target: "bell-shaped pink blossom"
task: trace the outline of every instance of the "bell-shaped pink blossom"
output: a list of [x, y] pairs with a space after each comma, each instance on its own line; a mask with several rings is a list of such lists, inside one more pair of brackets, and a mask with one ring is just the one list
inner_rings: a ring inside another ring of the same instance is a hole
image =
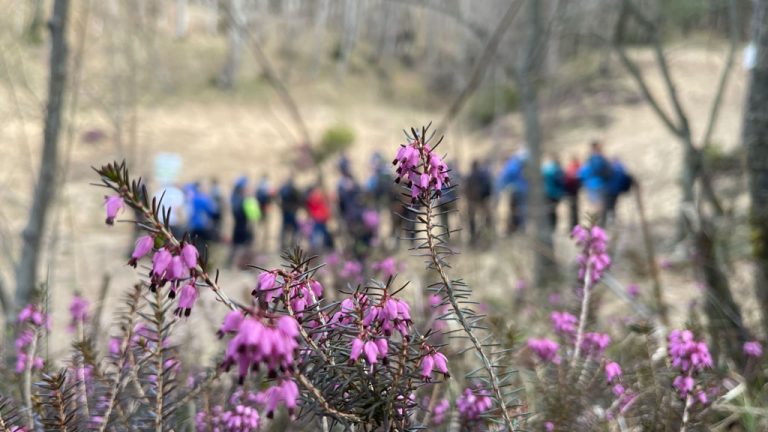
[[611, 361], [606, 364], [605, 367], [606, 380], [610, 383], [615, 379], [620, 377], [622, 375], [622, 371], [620, 365], [616, 362]]
[[447, 359], [444, 354], [440, 353], [441, 352], [436, 352], [433, 356], [435, 369], [446, 377], [449, 377], [450, 375], [447, 364]]
[[120, 196], [105, 196], [106, 221], [107, 225], [114, 225], [114, 220], [119, 211], [123, 209], [124, 205], [124, 199]]
[[169, 268], [173, 257], [169, 251], [165, 248], [162, 248], [155, 252], [153, 259], [153, 274], [159, 277], [163, 277], [166, 272]]
[[184, 285], [181, 289], [179, 299], [178, 308], [176, 311], [176, 315], [181, 316], [189, 316], [194, 305], [198, 297], [198, 291], [193, 281]]
[[134, 267], [136, 267], [138, 261], [149, 253], [153, 249], [154, 245], [154, 239], [151, 235], [146, 235], [138, 238], [135, 244], [134, 250], [128, 264]]
[[278, 328], [282, 334], [286, 337], [290, 338], [294, 338], [298, 337], [300, 333], [298, 324], [294, 318], [290, 316], [284, 315], [279, 318], [277, 324]]
[[423, 356], [420, 364], [421, 370], [421, 374], [422, 378], [426, 381], [431, 381], [431, 375], [433, 371], [434, 367], [434, 357], [430, 354]]
[[252, 295], [256, 296], [260, 292], [264, 292], [264, 298], [267, 303], [271, 302], [274, 297], [278, 294], [279, 289], [276, 289], [276, 280], [277, 282], [276, 274], [272, 272], [263, 272], [258, 276], [257, 283], [257, 287], [253, 290]]
[[323, 287], [321, 283], [319, 281], [315, 280], [311, 280], [309, 283], [310, 288], [312, 292], [316, 299], [319, 299], [323, 297]]
[[367, 341], [364, 345], [363, 350], [367, 361], [371, 364], [376, 364], [378, 358], [379, 352], [375, 342], [371, 341]]
[[239, 328], [243, 321], [244, 317], [242, 312], [238, 311], [231, 311], [226, 315], [223, 323], [218, 333], [221, 338], [224, 334], [235, 332]]
[[190, 269], [194, 269], [197, 265], [199, 254], [198, 250], [193, 244], [189, 243], [185, 243], [181, 250], [181, 257], [185, 266]]
[[388, 344], [387, 339], [383, 338], [379, 338], [375, 340], [375, 341], [379, 354], [385, 360], [388, 353]]
[[350, 353], [350, 361], [356, 361], [359, 357], [362, 352], [364, 344], [364, 342], [359, 338], [355, 338], [352, 342]]

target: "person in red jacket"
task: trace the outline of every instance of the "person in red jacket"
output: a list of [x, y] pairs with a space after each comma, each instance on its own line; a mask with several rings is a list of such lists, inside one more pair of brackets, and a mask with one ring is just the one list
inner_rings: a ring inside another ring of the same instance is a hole
[[313, 223], [310, 241], [311, 247], [314, 249], [324, 248], [329, 249], [333, 249], [333, 239], [328, 229], [328, 222], [331, 216], [331, 211], [327, 200], [322, 190], [319, 186], [313, 186], [307, 194], [306, 205], [307, 211]]
[[566, 198], [569, 204], [569, 222], [570, 220], [569, 230], [579, 224], [579, 197], [578, 193], [581, 187], [581, 182], [579, 178], [579, 171], [581, 167], [581, 164], [577, 156], [573, 156], [567, 165], [565, 171], [564, 182]]

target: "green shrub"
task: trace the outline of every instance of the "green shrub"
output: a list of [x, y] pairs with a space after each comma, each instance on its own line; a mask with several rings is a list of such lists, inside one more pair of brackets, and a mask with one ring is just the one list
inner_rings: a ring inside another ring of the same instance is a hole
[[[476, 93], [472, 101], [469, 114], [473, 123], [482, 127], [487, 126], [493, 122], [496, 112], [496, 105], [498, 102], [501, 115], [517, 110], [519, 103], [519, 98], [517, 90], [514, 86], [508, 84], [484, 88]], [[497, 101], [497, 97], [501, 98]]]
[[341, 124], [328, 128], [323, 134], [315, 153], [315, 156], [318, 161], [322, 161], [330, 157], [335, 154], [342, 152], [349, 148], [354, 142], [355, 138], [355, 134], [351, 127]]

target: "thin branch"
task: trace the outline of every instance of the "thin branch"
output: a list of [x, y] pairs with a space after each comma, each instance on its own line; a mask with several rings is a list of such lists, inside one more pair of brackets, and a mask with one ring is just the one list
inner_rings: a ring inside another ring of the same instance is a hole
[[706, 132], [704, 134], [701, 143], [703, 149], [707, 149], [711, 143], [711, 138], [715, 127], [722, 103], [722, 98], [728, 83], [734, 61], [736, 51], [738, 44], [738, 31], [740, 27], [740, 20], [739, 9], [736, 0], [729, 0], [728, 8], [729, 14], [729, 46], [725, 64], [721, 73], [715, 97], [712, 104], [708, 120]]
[[479, 59], [474, 67], [467, 84], [452, 103], [435, 130], [439, 133], [443, 133], [448, 128], [467, 100], [474, 92], [481, 82], [487, 68], [494, 58], [499, 45], [504, 34], [509, 27], [520, 8], [523, 2], [518, 0], [511, 4], [497, 26], [489, 40], [487, 42]]
[[430, 199], [426, 207], [425, 222], [426, 226], [425, 231], [432, 264], [440, 277], [442, 283], [446, 289], [447, 295], [457, 320], [470, 340], [478, 354], [489, 377], [489, 381], [494, 393], [495, 397], [498, 401], [505, 424], [509, 431], [514, 429], [513, 424], [508, 411], [504, 397], [499, 385], [499, 381], [494, 368], [484, 350], [481, 343], [474, 334], [470, 325], [464, 315], [464, 310], [458, 303], [457, 297], [451, 281], [448, 277], [436, 250], [436, 245], [439, 241], [435, 237], [433, 233], [434, 226], [432, 221], [434, 200]]
[[226, 8], [229, 19], [238, 26], [242, 26], [245, 33], [250, 43], [250, 49], [255, 59], [262, 69], [264, 79], [272, 86], [284, 104], [295, 123], [305, 144], [312, 144], [311, 136], [298, 106], [287, 87], [278, 76], [268, 57], [267, 57], [259, 40], [246, 28], [237, 20], [239, 19], [234, 12]]
[[668, 129], [676, 136], [681, 137], [683, 132], [679, 126], [675, 124], [669, 115], [663, 110], [655, 97], [650, 90], [640, 69], [628, 56], [624, 42], [624, 35], [630, 12], [630, 0], [623, 0], [621, 10], [615, 28], [613, 45], [617, 52], [622, 63], [635, 81], [647, 101]]

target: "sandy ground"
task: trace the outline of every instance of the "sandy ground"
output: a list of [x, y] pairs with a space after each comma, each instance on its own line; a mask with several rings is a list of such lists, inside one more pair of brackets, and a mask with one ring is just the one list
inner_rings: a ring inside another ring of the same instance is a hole
[[[278, 183], [293, 171], [289, 161], [295, 147], [285, 130], [290, 121], [274, 97], [249, 102], [223, 95], [217, 98], [178, 100], [142, 105], [138, 111], [137, 154], [147, 170], [155, 153], [176, 152], [185, 160], [181, 181], [206, 179], [215, 174], [225, 186], [242, 173], [253, 179], [264, 173]], [[84, 130], [98, 129], [111, 131], [103, 114], [93, 108], [77, 114], [71, 150], [65, 145], [62, 152], [70, 161], [52, 217], [55, 222], [45, 245], [43, 274], [48, 274], [51, 304], [56, 309], [52, 339], [53, 349], [65, 349], [62, 336], [68, 318], [64, 311], [75, 289], [94, 300], [104, 274], [112, 276], [108, 311], [137, 277], [132, 269], [124, 265], [124, 256], [129, 247], [130, 227], [125, 224], [110, 228], [103, 225], [102, 203], [103, 191], [88, 184], [96, 179], [90, 167], [122, 157], [109, 139], [97, 145], [82, 143], [78, 138]], [[607, 104], [595, 95], [577, 105], [564, 104], [544, 114], [547, 119], [586, 109], [606, 115], [610, 120], [605, 128], [586, 123], [557, 128], [544, 127], [547, 133], [546, 151], [585, 154], [589, 140], [600, 137], [606, 144], [608, 153], [620, 157], [641, 182], [655, 234], [662, 246], [676, 212], [679, 193], [676, 184], [681, 148], [646, 104]], [[412, 108], [396, 98], [382, 101], [375, 88], [351, 82], [347, 85], [302, 83], [294, 89], [313, 136], [319, 136], [323, 129], [340, 121], [353, 127], [358, 139], [349, 155], [359, 176], [363, 176], [372, 152], [392, 155], [401, 139], [403, 127], [416, 126], [441, 118], [441, 110]], [[17, 106], [6, 87], [0, 87], [0, 197], [5, 204], [0, 211], [0, 229], [5, 256], [2, 268], [6, 282], [12, 281], [8, 258], [19, 251], [18, 236], [25, 220], [40, 151], [41, 107], [22, 84], [16, 81]], [[670, 63], [695, 136], [701, 136], [725, 53], [721, 46], [708, 47], [692, 43], [670, 49]], [[518, 279], [527, 279], [528, 245], [524, 238], [500, 239], [491, 251], [466, 251], [457, 259], [456, 270], [486, 298], [507, 300]], [[738, 145], [746, 75], [737, 64], [725, 97], [714, 139], [727, 150]], [[460, 124], [448, 131], [445, 147], [464, 169], [473, 157], [488, 155], [494, 144], [490, 130], [474, 131]], [[679, 322], [683, 320], [689, 301], [700, 296], [688, 272], [664, 271], [664, 282]], [[636, 207], [628, 200], [620, 206], [621, 226], [627, 228], [617, 240], [617, 251], [642, 251]], [[508, 155], [521, 140], [521, 128], [516, 114], [502, 120], [501, 150]], [[221, 283], [234, 296], [247, 292], [252, 279], [247, 274], [223, 271]], [[633, 263], [618, 256], [614, 270], [621, 283], [639, 282], [647, 293], [651, 284], [632, 273]], [[561, 262], [569, 260], [572, 251], [563, 232], [556, 239]], [[193, 320], [217, 321], [221, 307], [212, 311], [193, 314]], [[420, 261], [412, 258], [406, 275], [421, 280]], [[654, 69], [650, 54], [643, 51], [637, 54], [645, 71]], [[624, 314], [627, 307], [615, 301], [605, 315]], [[746, 267], [740, 266], [733, 279], [747, 286]], [[652, 89], [661, 95], [661, 83], [656, 75], [649, 76]], [[314, 175], [305, 171], [295, 172], [300, 182], [308, 182]], [[262, 258], [265, 264], [277, 264], [276, 254], [268, 253]], [[749, 304], [746, 290], [736, 285], [741, 300]], [[621, 79], [616, 85], [633, 90], [632, 83]], [[30, 83], [36, 94], [43, 94], [38, 83]], [[203, 296], [209, 307], [213, 296]]]

